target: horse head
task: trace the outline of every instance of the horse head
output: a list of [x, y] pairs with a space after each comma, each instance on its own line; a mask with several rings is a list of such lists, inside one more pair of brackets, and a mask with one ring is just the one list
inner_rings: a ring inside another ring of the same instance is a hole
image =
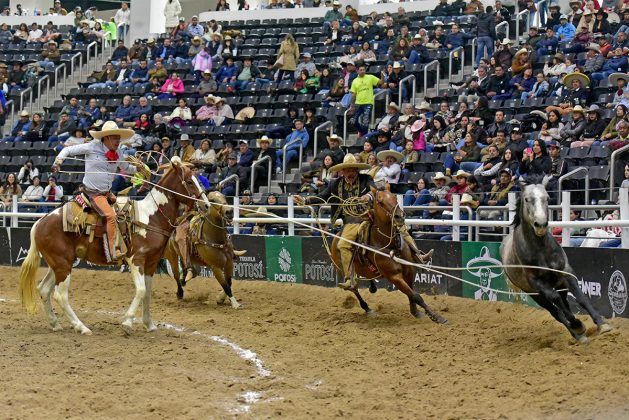
[[207, 196], [210, 206], [209, 210], [210, 216], [219, 218], [220, 219], [231, 219], [233, 214], [231, 208], [228, 204], [226, 199], [224, 195], [218, 191], [213, 191], [207, 194]]
[[544, 237], [548, 230], [548, 204], [549, 198], [546, 187], [549, 177], [529, 177], [527, 181], [520, 183], [521, 191], [521, 196], [518, 202], [518, 209], [515, 225], [523, 222], [530, 226], [538, 237]]
[[374, 216], [378, 224], [382, 225], [389, 222], [392, 226], [401, 227], [404, 223], [404, 213], [400, 206], [396, 195], [387, 190], [379, 190], [372, 187], [371, 192], [374, 198], [373, 203]]
[[174, 200], [180, 203], [190, 206], [194, 204], [203, 194], [203, 190], [197, 179], [195, 178], [189, 165], [181, 161], [179, 157], [174, 156], [169, 164], [163, 166], [166, 171], [159, 186], [174, 196]]

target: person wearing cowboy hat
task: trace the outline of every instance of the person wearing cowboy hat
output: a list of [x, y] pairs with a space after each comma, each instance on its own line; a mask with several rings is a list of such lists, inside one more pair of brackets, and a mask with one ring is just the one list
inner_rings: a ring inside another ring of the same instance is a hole
[[581, 105], [577, 105], [570, 109], [572, 114], [572, 119], [564, 125], [564, 126], [560, 131], [560, 136], [562, 140], [562, 144], [568, 146], [573, 142], [579, 140], [584, 130], [587, 123], [585, 116], [585, 109]]
[[256, 79], [260, 77], [261, 73], [257, 66], [252, 66], [252, 57], [242, 57], [242, 64], [237, 67], [236, 75], [231, 78], [229, 85], [237, 92], [239, 92], [247, 89], [250, 83], [255, 82]]
[[592, 41], [586, 48], [586, 59], [584, 64], [582, 70], [584, 74], [589, 75], [594, 72], [597, 72], [601, 70], [605, 61], [605, 57], [601, 54], [601, 50], [600, 45]]
[[[254, 178], [254, 185], [257, 187], [262, 185], [266, 185], [268, 181], [269, 165], [272, 173], [274, 173], [274, 167], [276, 155], [276, 150], [271, 147], [272, 141], [268, 136], [264, 135], [256, 140], [257, 152], [254, 162], [261, 162], [256, 165], [254, 171], [255, 171], [252, 175]], [[268, 157], [271, 159], [266, 159]]]
[[11, 135], [3, 140], [6, 141], [13, 142], [16, 141], [21, 141], [23, 137], [29, 130], [32, 124], [29, 112], [24, 110], [19, 113], [19, 118], [14, 124], [11, 131]]
[[392, 100], [387, 107], [387, 112], [375, 128], [364, 136], [365, 140], [369, 140], [377, 137], [379, 132], [384, 131], [388, 132], [392, 132], [400, 116], [400, 109], [398, 105]]
[[104, 251], [108, 262], [117, 261], [122, 256], [117, 254], [117, 229], [116, 217], [109, 200], [116, 200], [111, 193], [112, 184], [118, 172], [118, 168], [129, 174], [135, 174], [138, 169], [145, 170], [142, 164], [131, 163], [120, 159], [122, 152], [120, 145], [121, 141], [129, 139], [134, 135], [134, 131], [129, 129], [121, 129], [112, 121], [108, 121], [102, 125], [102, 131], [91, 131], [89, 135], [96, 140], [88, 143], [66, 147], [60, 152], [55, 161], [55, 166], [61, 166], [66, 158], [76, 156], [85, 156], [85, 172], [82, 182], [86, 194], [89, 198], [91, 205], [98, 214], [106, 218], [106, 231]]
[[222, 125], [226, 120], [231, 122], [234, 118], [233, 110], [229, 104], [227, 104], [225, 98], [214, 96], [214, 102], [217, 109], [217, 115], [212, 118], [214, 125], [218, 126]]
[[329, 155], [332, 157], [334, 165], [342, 163], [345, 153], [340, 146], [343, 141], [341, 137], [336, 134], [333, 134], [327, 137], [328, 147], [321, 150], [314, 158], [309, 161], [311, 171], [312, 170], [318, 169], [323, 163], [325, 156]]
[[600, 138], [607, 124], [602, 118], [602, 110], [597, 104], [592, 104], [589, 108], [585, 110], [587, 117], [585, 126], [581, 135], [577, 141], [573, 141], [570, 145], [571, 148], [590, 146]]
[[215, 97], [210, 94], [204, 98], [205, 105], [201, 106], [195, 113], [195, 121], [201, 125], [206, 122], [210, 121], [212, 117], [216, 116], [218, 114], [218, 110], [215, 104]]
[[[361, 173], [359, 171], [369, 169], [370, 165], [358, 162], [353, 154], [347, 154], [344, 158], [343, 163], [333, 166], [330, 171], [339, 174], [338, 178], [331, 179], [327, 186], [323, 191], [316, 195], [305, 197], [298, 195], [292, 196], [297, 205], [320, 205], [331, 204], [331, 226], [339, 219], [343, 221], [343, 227], [340, 235], [343, 239], [339, 241], [338, 248], [341, 257], [342, 273], [345, 281], [337, 286], [346, 290], [351, 290], [357, 288], [357, 282], [351, 268], [353, 256], [353, 244], [347, 241], [357, 241], [361, 228], [362, 219], [346, 212], [347, 207], [343, 206], [342, 202], [351, 198], [357, 198], [362, 202], [368, 204], [372, 202], [374, 197], [371, 191], [375, 186], [373, 179], [370, 175]], [[430, 257], [425, 258], [421, 255], [416, 255], [422, 263], [426, 263]]]
[[575, 72], [564, 76], [562, 82], [564, 86], [562, 90], [562, 94], [558, 106], [550, 106], [546, 107], [545, 112], [548, 113], [553, 110], [555, 110], [561, 113], [561, 115], [566, 115], [572, 112], [573, 109], [572, 104], [585, 104], [589, 96], [589, 91], [587, 88], [591, 82], [585, 74]]
[[452, 198], [453, 194], [457, 194], [462, 195], [467, 191], [467, 181], [471, 174], [461, 169], [455, 173], [454, 177], [456, 181], [456, 185], [452, 186], [446, 195], [445, 200], [448, 204], [452, 204]]
[[200, 96], [204, 96], [209, 94], [210, 97], [212, 93], [217, 91], [218, 87], [216, 82], [212, 74], [211, 70], [207, 69], [201, 73], [201, 78], [197, 87], [197, 92]]
[[377, 158], [380, 163], [380, 168], [373, 178], [377, 185], [380, 183], [397, 184], [401, 174], [401, 167], [400, 165], [404, 158], [403, 154], [393, 150], [384, 150], [377, 153]]
[[573, 24], [569, 22], [568, 16], [564, 14], [560, 16], [560, 24], [557, 29], [557, 33], [556, 35], [560, 42], [564, 43], [568, 43], [575, 37], [576, 33], [576, 28]]
[[[599, 81], [608, 78], [612, 74], [617, 72], [622, 73], [626, 73], [629, 67], [629, 63], [626, 57], [622, 48], [618, 47], [610, 52], [607, 59], [600, 72], [595, 72], [591, 74], [591, 79]], [[610, 59], [610, 54], [612, 56]]]
[[529, 29], [526, 45], [530, 46], [532, 50], [536, 50], [538, 42], [542, 40], [542, 36], [539, 31], [539, 30], [538, 26], [532, 25]]
[[175, 154], [181, 158], [182, 162], [191, 162], [196, 149], [194, 147], [191, 143], [191, 140], [188, 134], [182, 133], [179, 140], [180, 147], [176, 150]]
[[388, 79], [384, 84], [383, 88], [384, 87], [388, 88], [390, 97], [396, 100], [398, 96], [400, 84], [401, 82], [402, 91], [402, 98], [398, 98], [400, 102], [404, 102], [408, 101], [408, 89], [405, 83], [400, 81], [406, 77], [407, 77], [403, 64], [398, 61], [393, 61], [393, 72], [389, 74]]
[[615, 87], [616, 91], [615, 90], [613, 101], [606, 104], [606, 108], [614, 108], [621, 104], [629, 107], [629, 75], [625, 73], [612, 73], [608, 78], [609, 84]]

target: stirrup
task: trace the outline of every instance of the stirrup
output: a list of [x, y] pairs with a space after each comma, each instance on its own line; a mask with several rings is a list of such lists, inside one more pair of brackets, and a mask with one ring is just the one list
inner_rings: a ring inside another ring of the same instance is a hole
[[355, 290], [357, 286], [357, 281], [354, 279], [350, 277], [351, 278], [346, 278], [344, 282], [338, 284], [338, 287], [342, 289], [350, 291], [351, 290]]

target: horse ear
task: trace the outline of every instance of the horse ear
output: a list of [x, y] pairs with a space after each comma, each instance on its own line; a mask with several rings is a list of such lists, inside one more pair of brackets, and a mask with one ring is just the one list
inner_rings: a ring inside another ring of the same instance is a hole
[[542, 180], [542, 184], [546, 189], [547, 185], [552, 178], [552, 176], [550, 175], [545, 175]]
[[519, 187], [521, 192], [523, 192], [525, 188], [528, 184], [525, 179], [522, 179], [522, 178], [518, 181]]

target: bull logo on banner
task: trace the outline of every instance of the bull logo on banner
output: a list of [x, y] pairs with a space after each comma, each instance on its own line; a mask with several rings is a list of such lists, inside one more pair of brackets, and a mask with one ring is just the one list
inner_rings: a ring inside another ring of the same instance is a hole
[[628, 298], [627, 285], [623, 274], [620, 270], [616, 270], [610, 277], [608, 288], [608, 296], [613, 312], [618, 315], [622, 315], [626, 308]]

